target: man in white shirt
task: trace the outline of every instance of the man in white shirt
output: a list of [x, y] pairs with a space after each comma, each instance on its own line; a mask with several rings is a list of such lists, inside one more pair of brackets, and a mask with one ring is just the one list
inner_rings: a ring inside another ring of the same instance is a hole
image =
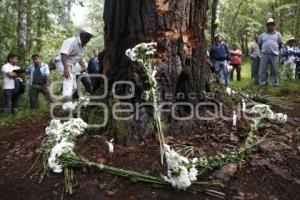
[[63, 93], [62, 95], [65, 102], [70, 101], [72, 97], [73, 92], [75, 91], [77, 87], [76, 80], [76, 76], [75, 76], [78, 72], [78, 67], [75, 66], [79, 64], [81, 67], [81, 72], [84, 72], [87, 68], [84, 58], [86, 50], [86, 45], [90, 40], [93, 36], [91, 28], [83, 28], [80, 32], [80, 37], [73, 37], [68, 39], [64, 41], [60, 51], [60, 54], [56, 57], [54, 61], [56, 68], [60, 74], [62, 74], [64, 78], [63, 85]]
[[13, 71], [21, 68], [17, 66], [16, 65], [18, 61], [18, 56], [14, 54], [9, 54], [7, 58], [7, 62], [4, 66], [3, 64], [1, 71], [2, 71], [3, 79], [3, 113], [9, 113], [10, 109], [10, 105], [11, 103], [11, 108], [13, 112], [17, 112], [18, 110], [18, 104], [19, 94], [15, 92], [15, 80], [19, 75], [15, 72]]

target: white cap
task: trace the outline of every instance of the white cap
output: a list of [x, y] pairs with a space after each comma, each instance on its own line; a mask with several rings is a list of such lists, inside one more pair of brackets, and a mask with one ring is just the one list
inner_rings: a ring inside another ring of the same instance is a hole
[[287, 42], [291, 41], [295, 41], [297, 39], [294, 37], [290, 37], [287, 41]]
[[93, 38], [94, 36], [94, 35], [91, 27], [85, 27], [81, 29], [81, 32], [84, 32], [90, 34]]
[[269, 18], [267, 21], [267, 24], [271, 23], [275, 23], [274, 19], [273, 18]]

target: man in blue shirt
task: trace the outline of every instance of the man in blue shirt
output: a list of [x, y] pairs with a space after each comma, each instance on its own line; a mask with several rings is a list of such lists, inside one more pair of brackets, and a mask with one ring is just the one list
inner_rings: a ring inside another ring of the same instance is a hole
[[27, 73], [29, 74], [30, 80], [29, 78], [30, 84], [30, 88], [29, 92], [30, 98], [30, 107], [33, 109], [37, 108], [38, 99], [39, 93], [42, 93], [46, 98], [49, 103], [53, 103], [53, 99], [50, 94], [49, 86], [49, 82], [50, 72], [48, 65], [41, 62], [40, 56], [37, 54], [35, 54], [31, 56], [33, 63], [27, 69]]
[[[93, 57], [89, 60], [88, 67], [87, 72], [88, 70], [88, 74], [101, 74], [102, 72], [102, 65], [101, 67], [102, 57], [104, 52], [101, 52], [100, 55], [98, 50], [94, 50], [93, 53]], [[91, 77], [91, 81], [93, 90], [94, 93], [99, 87], [100, 83], [101, 78], [100, 80], [98, 77]]]
[[228, 62], [230, 59], [230, 53], [229, 49], [227, 45], [224, 41], [224, 37], [220, 34], [217, 34], [215, 37], [215, 44], [213, 45], [212, 46], [210, 50], [210, 60], [212, 61], [215, 68], [215, 71], [222, 81], [226, 86], [229, 85], [230, 76], [229, 73], [228, 66]]
[[89, 74], [95, 74], [100, 73], [99, 62], [98, 57], [99, 51], [97, 50], [93, 50], [93, 56], [89, 61], [88, 65], [88, 69], [87, 69]]
[[268, 81], [269, 69], [270, 67], [270, 73], [272, 76], [273, 80], [273, 86], [275, 87], [279, 86], [278, 67], [278, 58], [281, 47], [282, 48], [283, 44], [283, 40], [282, 35], [278, 32], [276, 32], [276, 25], [275, 21], [271, 18], [267, 21], [266, 26], [267, 31], [261, 34], [258, 42], [261, 53], [260, 65], [259, 74], [259, 83], [261, 87], [267, 86], [268, 85]]

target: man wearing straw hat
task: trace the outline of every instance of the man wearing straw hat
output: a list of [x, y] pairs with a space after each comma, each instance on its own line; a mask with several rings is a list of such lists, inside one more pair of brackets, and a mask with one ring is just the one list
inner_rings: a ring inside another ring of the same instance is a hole
[[86, 70], [87, 68], [84, 58], [86, 50], [86, 45], [94, 36], [91, 28], [87, 27], [86, 28], [82, 28], [80, 32], [79, 37], [73, 37], [68, 39], [64, 41], [59, 54], [54, 60], [56, 68], [60, 74], [64, 76], [63, 85], [63, 90], [62, 94], [64, 102], [70, 103], [73, 93], [77, 89], [76, 78], [75, 74], [78, 74], [78, 66], [80, 66], [80, 71], [82, 72]]
[[281, 34], [274, 29], [276, 29], [276, 25], [275, 21], [271, 18], [267, 21], [266, 26], [267, 31], [261, 34], [258, 42], [261, 52], [261, 56], [259, 74], [259, 83], [261, 87], [267, 86], [268, 84], [269, 66], [270, 68], [270, 73], [272, 76], [272, 83], [273, 87], [275, 87], [279, 86], [278, 67], [278, 58], [280, 50], [282, 47], [283, 43], [283, 39]]
[[287, 76], [287, 74], [290, 78], [295, 79], [296, 77], [296, 58], [297, 54], [296, 45], [296, 39], [293, 37], [290, 37], [286, 43], [286, 46], [283, 48], [281, 52], [282, 52], [283, 66], [282, 76], [283, 80], [286, 80]]

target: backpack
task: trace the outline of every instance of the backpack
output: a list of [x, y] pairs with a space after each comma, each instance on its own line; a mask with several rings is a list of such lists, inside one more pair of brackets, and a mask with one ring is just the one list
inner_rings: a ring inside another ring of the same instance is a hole
[[14, 94], [21, 94], [25, 93], [25, 85], [22, 79], [20, 78], [16, 78], [14, 79], [15, 85]]

